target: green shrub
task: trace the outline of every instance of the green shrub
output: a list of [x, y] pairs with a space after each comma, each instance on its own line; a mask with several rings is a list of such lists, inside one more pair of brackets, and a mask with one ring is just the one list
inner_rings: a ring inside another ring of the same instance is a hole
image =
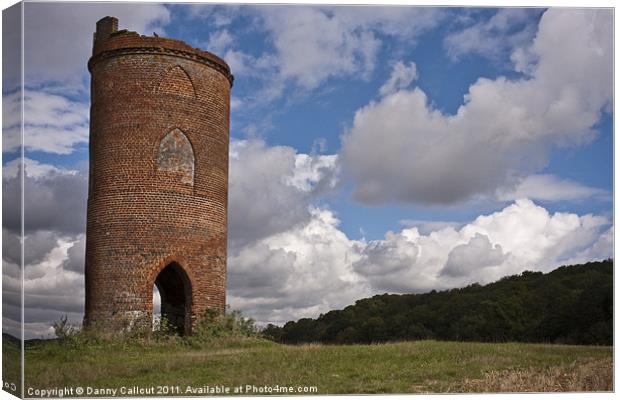
[[56, 337], [62, 342], [69, 341], [76, 337], [80, 332], [80, 328], [73, 325], [68, 322], [68, 318], [66, 315], [62, 315], [59, 320], [53, 323], [53, 327]]
[[59, 320], [53, 323], [55, 333], [61, 346], [69, 348], [79, 348], [83, 346], [93, 346], [100, 345], [122, 347], [137, 345], [148, 346], [158, 345], [163, 346], [189, 345], [193, 347], [221, 343], [238, 343], [250, 338], [258, 339], [262, 337], [253, 319], [244, 317], [240, 311], [234, 310], [224, 314], [212, 309], [207, 309], [196, 323], [192, 335], [180, 336], [173, 325], [163, 315], [153, 320], [147, 315], [132, 319], [127, 316], [118, 316], [105, 324], [90, 324], [85, 328], [70, 324], [66, 316], [62, 316]]
[[185, 339], [191, 345], [207, 343], [227, 339], [258, 338], [260, 335], [253, 319], [243, 317], [240, 311], [234, 310], [227, 313], [223, 314], [213, 309], [207, 309], [197, 322], [193, 334]]

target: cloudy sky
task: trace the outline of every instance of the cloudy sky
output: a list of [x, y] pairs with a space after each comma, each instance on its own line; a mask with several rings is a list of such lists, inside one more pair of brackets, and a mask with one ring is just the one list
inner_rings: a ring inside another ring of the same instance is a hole
[[[89, 104], [89, 76], [86, 68], [95, 22], [108, 14], [119, 18], [119, 27], [179, 39], [222, 56], [235, 73], [231, 117], [228, 298], [230, 306], [263, 323], [281, 323], [343, 307], [371, 294], [423, 292], [488, 282], [527, 270], [549, 271], [561, 265], [611, 257], [613, 252], [612, 143], [613, 13], [608, 9], [346, 7], [119, 4], [25, 4], [25, 128], [26, 178], [25, 319], [27, 337], [50, 335], [50, 322], [65, 314], [78, 323], [82, 319], [84, 294], [83, 269], [87, 179]], [[3, 144], [3, 263], [5, 295], [19, 293], [18, 242], [18, 142], [5, 134]], [[19, 96], [9, 74], [4, 74], [4, 130], [18, 133]], [[18, 302], [4, 301], [3, 331], [16, 332], [19, 316]]]

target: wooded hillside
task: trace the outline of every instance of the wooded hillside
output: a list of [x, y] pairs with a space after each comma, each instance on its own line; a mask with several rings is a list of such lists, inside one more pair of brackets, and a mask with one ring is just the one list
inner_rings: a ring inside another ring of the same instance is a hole
[[384, 294], [361, 300], [342, 310], [331, 311], [314, 319], [305, 318], [295, 322], [291, 321], [280, 327], [269, 325], [263, 332], [278, 342], [287, 343], [319, 342], [326, 343], [365, 343], [425, 339], [468, 341], [503, 342], [508, 341], [583, 344], [613, 344], [613, 260], [578, 265], [564, 266], [546, 274], [526, 271], [519, 275], [506, 277], [496, 282], [483, 286], [475, 284], [463, 288], [422, 294]]

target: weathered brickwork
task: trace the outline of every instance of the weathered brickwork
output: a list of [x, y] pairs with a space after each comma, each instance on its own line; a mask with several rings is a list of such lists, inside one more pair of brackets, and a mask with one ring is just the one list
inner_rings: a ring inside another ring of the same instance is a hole
[[152, 286], [157, 283], [162, 299], [162, 313], [177, 321], [180, 329], [187, 333], [206, 308], [225, 309], [226, 270], [228, 159], [230, 96], [232, 76], [226, 63], [214, 55], [173, 39], [141, 36], [133, 32], [117, 31], [117, 19], [107, 17], [98, 22], [94, 40], [93, 55], [88, 64], [91, 75], [90, 164], [86, 256], [86, 323], [104, 324], [116, 317], [152, 316]]
[[163, 93], [173, 94], [195, 98], [195, 90], [190, 78], [182, 68], [177, 65], [168, 70], [166, 74], [162, 79], [159, 85], [159, 91]]

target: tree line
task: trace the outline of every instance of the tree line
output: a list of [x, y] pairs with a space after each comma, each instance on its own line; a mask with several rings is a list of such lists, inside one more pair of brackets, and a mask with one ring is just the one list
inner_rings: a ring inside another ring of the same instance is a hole
[[393, 341], [431, 339], [444, 340], [498, 342], [508, 341], [577, 344], [590, 344], [611, 345], [613, 341], [613, 260], [561, 267], [548, 273], [526, 271], [518, 275], [508, 276], [488, 285], [473, 284], [463, 288], [419, 294], [384, 294], [360, 300], [344, 309], [327, 312], [314, 319], [307, 318], [288, 322], [282, 327], [269, 324], [262, 333], [268, 337], [280, 343], [301, 343], [316, 342], [334, 344], [373, 343]]

